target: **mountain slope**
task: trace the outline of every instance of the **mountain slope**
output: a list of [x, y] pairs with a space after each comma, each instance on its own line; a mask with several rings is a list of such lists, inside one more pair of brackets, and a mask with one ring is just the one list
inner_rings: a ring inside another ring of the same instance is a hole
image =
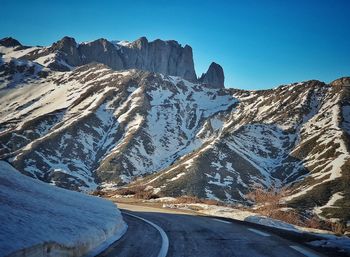
[[[348, 104], [349, 80], [344, 78], [343, 82], [335, 81], [330, 86], [317, 81], [313, 81], [280, 87], [274, 90], [249, 92], [238, 90], [230, 90], [232, 94], [239, 102], [235, 109], [225, 118], [220, 132], [211, 143], [196, 152], [185, 157], [172, 166], [141, 182], [154, 187], [157, 193], [164, 191], [168, 195], [178, 195], [184, 193], [197, 195], [205, 197], [245, 202], [244, 195], [254, 183], [262, 184], [267, 186], [271, 183], [279, 185], [292, 185], [294, 189], [293, 195], [289, 198], [295, 207], [306, 208], [312, 208], [318, 205], [318, 211], [324, 204], [333, 214], [338, 211], [336, 206], [342, 206], [341, 213], [346, 208], [349, 197], [348, 185], [349, 181], [348, 171], [349, 159], [349, 130], [346, 129], [348, 116], [346, 112]], [[327, 202], [335, 195], [339, 195], [340, 202], [333, 202], [332, 206], [327, 206]], [[344, 215], [338, 212], [339, 217]]]
[[[50, 181], [58, 180], [61, 186], [75, 184], [74, 176], [80, 186], [93, 189], [96, 185], [91, 178], [93, 170], [101, 171], [100, 177], [108, 176], [108, 169], [113, 169], [113, 178], [118, 174], [123, 174], [123, 179], [128, 180], [132, 176], [155, 171], [168, 165], [184, 152], [192, 151], [194, 146], [189, 145], [192, 135], [204, 119], [236, 103], [228, 94], [218, 94], [220, 90], [204, 88], [179, 79], [157, 75], [146, 72], [135, 71], [115, 72], [102, 65], [92, 65], [76, 69], [63, 75], [53, 71], [44, 81], [40, 80], [22, 88], [7, 91], [3, 101], [1, 142], [8, 142], [2, 146], [4, 157], [14, 157], [13, 163], [35, 177]], [[41, 174], [42, 169], [50, 170], [49, 173]], [[159, 131], [160, 119], [163, 129]], [[141, 159], [140, 151], [145, 152]], [[14, 124], [18, 129], [12, 131]]]
[[[10, 161], [14, 166], [28, 175], [59, 186], [77, 190], [91, 191], [98, 187], [118, 186], [127, 184], [135, 180], [157, 194], [174, 196], [186, 194], [238, 203], [246, 203], [245, 195], [255, 183], [268, 187], [272, 184], [292, 186], [293, 193], [287, 201], [296, 208], [313, 210], [326, 217], [350, 219], [344, 208], [349, 208], [349, 147], [350, 123], [349, 78], [343, 78], [328, 84], [316, 80], [281, 86], [272, 90], [252, 91], [207, 87], [207, 81], [191, 82], [183, 78], [133, 69], [116, 71], [103, 64], [91, 63], [64, 72], [46, 67], [35, 61], [14, 58], [13, 49], [1, 59], [0, 68], [6, 71], [1, 74], [3, 88], [0, 92], [0, 158]], [[37, 67], [37, 72], [26, 73], [27, 67]]]

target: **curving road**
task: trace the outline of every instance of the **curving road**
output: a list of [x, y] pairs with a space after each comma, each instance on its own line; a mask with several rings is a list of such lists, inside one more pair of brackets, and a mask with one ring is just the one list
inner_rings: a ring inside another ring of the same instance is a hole
[[[195, 216], [177, 212], [140, 206], [120, 204], [119, 206], [123, 211], [123, 216], [129, 227], [127, 233], [118, 241], [113, 244], [104, 252], [99, 255], [99, 257], [138, 257], [162, 256], [161, 249], [167, 250], [165, 253], [167, 257], [179, 257], [198, 256], [202, 257], [229, 256], [252, 256], [287, 257], [306, 256], [311, 257], [320, 256], [318, 253], [268, 232], [257, 229], [244, 224], [238, 224], [227, 221], [209, 217]], [[164, 231], [169, 241], [169, 247], [166, 247], [166, 241], [159, 231], [154, 225]], [[138, 217], [127, 215], [129, 214], [135, 215]]]

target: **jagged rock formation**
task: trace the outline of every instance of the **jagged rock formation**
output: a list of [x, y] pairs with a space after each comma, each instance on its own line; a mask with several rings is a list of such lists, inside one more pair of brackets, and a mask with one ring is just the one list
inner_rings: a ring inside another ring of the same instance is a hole
[[[53, 70], [62, 71], [68, 71], [75, 67], [95, 62], [104, 64], [115, 70], [136, 69], [160, 73], [167, 75], [178, 76], [193, 82], [197, 81], [193, 59], [192, 48], [186, 44], [183, 48], [177, 41], [172, 40], [168, 41], [156, 40], [149, 43], [145, 36], [131, 43], [125, 43], [111, 42], [105, 39], [100, 39], [90, 42], [77, 43], [74, 38], [65, 37], [48, 47], [33, 47], [26, 51], [17, 53], [17, 57], [27, 60], [34, 61]], [[0, 43], [6, 47], [11, 47], [21, 45], [18, 41], [11, 38], [5, 38]]]
[[212, 88], [224, 88], [224, 72], [221, 66], [218, 64], [214, 62], [212, 62], [207, 72], [202, 75], [199, 79], [200, 82]]
[[18, 40], [11, 38], [13, 37], [6, 37], [2, 39], [0, 39], [0, 46], [9, 47], [11, 47], [22, 46], [19, 41], [16, 41]]
[[[245, 195], [255, 183], [268, 186], [272, 183], [291, 186], [294, 191], [288, 202], [292, 206], [314, 211], [323, 217], [349, 219], [348, 204], [350, 200], [349, 184], [350, 146], [350, 78], [343, 78], [328, 84], [316, 80], [281, 86], [272, 90], [251, 91], [206, 87], [199, 83], [192, 83], [181, 78], [139, 70], [116, 71], [105, 65], [93, 63], [65, 72], [60, 72], [41, 66], [37, 62], [17, 60], [19, 65], [41, 67], [46, 75], [21, 73], [16, 68], [14, 73], [2, 73], [0, 111], [0, 159], [6, 159], [22, 172], [30, 176], [59, 186], [77, 190], [92, 190], [99, 186], [126, 185], [136, 178], [150, 190], [160, 195], [174, 196], [184, 194], [192, 194], [202, 197], [240, 203], [246, 202]], [[7, 67], [15, 60], [8, 57], [27, 53], [28, 49], [18, 51], [7, 48], [0, 63], [0, 67]], [[64, 51], [69, 51], [73, 45], [67, 38], [69, 47]], [[143, 44], [141, 39], [133, 48]]]

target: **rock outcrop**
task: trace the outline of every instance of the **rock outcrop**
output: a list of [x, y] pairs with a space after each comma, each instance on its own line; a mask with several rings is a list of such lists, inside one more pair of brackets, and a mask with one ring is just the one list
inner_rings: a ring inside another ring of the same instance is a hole
[[32, 60], [41, 57], [56, 54], [49, 63], [50, 68], [59, 71], [65, 71], [69, 70], [73, 67], [84, 65], [89, 63], [96, 62], [104, 64], [115, 70], [132, 69], [136, 69], [153, 72], [160, 73], [167, 75], [178, 76], [193, 82], [197, 81], [197, 78], [194, 67], [192, 48], [187, 45], [183, 47], [176, 41], [172, 40], [169, 41], [157, 40], [150, 42], [144, 37], [128, 44], [115, 44], [105, 39], [99, 39], [94, 41], [77, 44], [74, 38], [65, 37], [55, 43], [50, 47], [46, 48], [41, 51], [34, 51], [22, 57]]
[[76, 66], [81, 65], [81, 61], [80, 54], [77, 47], [78, 45], [75, 40], [74, 38], [68, 37], [64, 37], [59, 41], [53, 44], [47, 51], [48, 52], [54, 53], [55, 52], [59, 52], [58, 57], [64, 59], [66, 63], [72, 66]]
[[20, 42], [15, 39], [11, 37], [6, 37], [2, 39], [0, 39], [0, 45], [6, 47], [10, 47], [21, 46]]
[[[114, 41], [109, 41], [103, 38], [89, 42], [83, 42], [78, 44], [74, 38], [66, 36], [54, 43], [49, 47], [32, 47], [33, 51], [28, 50], [19, 58], [36, 62], [55, 71], [69, 71], [76, 67], [96, 62], [104, 64], [115, 70], [135, 69], [159, 73], [166, 75], [181, 77], [191, 82], [196, 82], [201, 81], [209, 87], [216, 88], [222, 88], [224, 85], [224, 74], [221, 66], [215, 63], [211, 64], [207, 73], [198, 80], [194, 67], [193, 55], [192, 48], [188, 45], [183, 46], [174, 40], [169, 40], [165, 41], [159, 39], [149, 42], [146, 37], [142, 37], [130, 43]], [[5, 38], [0, 41], [0, 45], [7, 47], [21, 46], [19, 48], [24, 48], [18, 41], [12, 38]]]
[[211, 88], [224, 88], [224, 72], [221, 66], [218, 64], [214, 62], [212, 62], [207, 72], [203, 74], [202, 75], [199, 79], [200, 82], [207, 86]]
[[193, 82], [197, 80], [196, 74], [194, 68], [192, 48], [186, 44], [184, 48], [176, 41], [172, 40], [168, 41], [157, 40], [150, 42], [144, 37], [141, 38], [133, 42], [127, 46], [120, 46], [122, 50], [124, 63], [126, 69], [134, 68], [142, 70], [160, 73], [168, 75], [178, 76]]
[[119, 70], [126, 69], [123, 61], [122, 54], [123, 54], [121, 50], [115, 47], [112, 43], [105, 39], [100, 39], [87, 43], [83, 43], [78, 46], [78, 50], [80, 54], [81, 64], [86, 64], [96, 62], [104, 64], [115, 70]]

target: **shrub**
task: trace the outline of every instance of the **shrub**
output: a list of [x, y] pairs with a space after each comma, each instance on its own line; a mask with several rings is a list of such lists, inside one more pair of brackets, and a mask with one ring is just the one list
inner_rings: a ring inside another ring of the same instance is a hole
[[139, 192], [141, 192], [145, 190], [145, 187], [143, 186], [133, 186], [135, 187], [120, 188], [117, 190], [116, 191], [117, 194], [122, 195], [134, 195]]
[[202, 199], [195, 196], [188, 196], [184, 195], [184, 196], [177, 197], [175, 201], [172, 203], [177, 204], [183, 204], [200, 203], [209, 205], [224, 206], [226, 205], [223, 202], [211, 199]]
[[345, 227], [346, 227], [343, 223], [339, 222], [332, 222], [331, 224], [331, 228], [332, 232], [333, 232], [338, 235], [342, 235], [345, 231], [346, 230]]
[[204, 199], [203, 198], [202, 203], [209, 205], [221, 206], [225, 206], [225, 204], [223, 202], [215, 200], [209, 199]]
[[270, 217], [274, 219], [280, 220], [294, 225], [303, 226], [304, 224], [304, 223], [300, 214], [297, 212], [293, 210], [275, 210]]
[[121, 188], [117, 190], [116, 193], [120, 195], [125, 195], [123, 196], [128, 195], [134, 195], [135, 193], [135, 191], [129, 188]]
[[155, 194], [151, 191], [139, 191], [135, 193], [134, 197], [140, 199], [148, 200], [152, 199], [156, 199], [160, 197], [156, 194]]
[[255, 186], [251, 192], [246, 195], [246, 198], [254, 202], [257, 208], [256, 207], [255, 211], [263, 215], [271, 218], [280, 220], [294, 225], [310, 227], [309, 228], [330, 230], [336, 234], [340, 235], [346, 231], [346, 227], [344, 223], [338, 222], [331, 222], [322, 220], [315, 215], [311, 217], [307, 218], [300, 215], [296, 210], [290, 209], [281, 209], [284, 207], [283, 198], [289, 194], [288, 188], [277, 188], [274, 186], [269, 187], [271, 188], [265, 189], [260, 186]]
[[106, 192], [99, 190], [95, 190], [89, 193], [90, 195], [97, 196], [101, 197], [108, 196], [107, 192]]
[[133, 195], [135, 198], [142, 199], [146, 200], [159, 198], [160, 197], [156, 194], [155, 194], [150, 190], [146, 190], [146, 187], [144, 186], [135, 186], [131, 187], [121, 188], [116, 191], [116, 194], [123, 195]]
[[181, 197], [177, 197], [175, 201], [172, 203], [177, 204], [183, 204], [198, 203], [202, 203], [202, 200], [195, 196], [179, 196]]
[[305, 220], [305, 222], [304, 222], [306, 227], [317, 229], [328, 229], [326, 228], [325, 227], [324, 222], [322, 222], [322, 220], [316, 216], [314, 216], [310, 218]]
[[253, 190], [246, 195], [246, 198], [254, 202], [256, 205], [259, 212], [264, 215], [270, 217], [274, 214], [274, 212], [282, 206], [282, 198], [286, 196], [288, 192], [287, 188], [283, 187], [284, 188], [278, 188], [273, 185], [267, 189], [263, 188], [263, 187], [259, 185], [253, 187]]

